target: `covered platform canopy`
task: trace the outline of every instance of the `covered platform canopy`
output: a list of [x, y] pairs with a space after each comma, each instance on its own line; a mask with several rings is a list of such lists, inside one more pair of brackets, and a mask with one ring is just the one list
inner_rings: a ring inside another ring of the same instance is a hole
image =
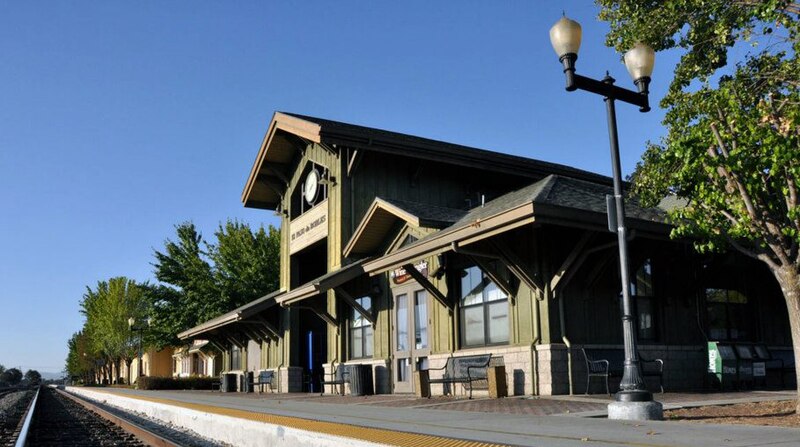
[[[364, 262], [364, 270], [372, 276], [402, 266], [438, 300], [452, 309], [452, 304], [425, 278], [414, 269], [412, 264], [421, 259], [450, 251], [473, 257], [501, 288], [511, 295], [499, 275], [494, 275], [490, 268], [481, 258], [499, 259], [520, 281], [525, 283], [533, 290], [543, 290], [543, 284], [529, 271], [512, 246], [499, 237], [521, 226], [549, 224], [608, 232], [605, 195], [613, 193], [611, 187], [587, 181], [556, 175], [550, 175], [535, 183], [493, 199], [482, 206], [474, 208], [452, 225], [384, 256]], [[628, 200], [625, 205], [629, 228], [642, 233], [665, 237], [671, 229], [666, 222], [666, 212], [659, 208], [642, 208], [635, 200]], [[576, 243], [573, 251], [560, 270], [563, 274], [568, 270], [573, 271], [580, 262], [586, 243], [593, 233], [586, 233], [586, 237]]]
[[[230, 342], [241, 347], [246, 343], [240, 336], [255, 340], [276, 340], [282, 336], [275, 325], [262, 313], [276, 304], [276, 298], [285, 292], [278, 290], [201, 324], [178, 334], [178, 338], [185, 341], [200, 340], [207, 340], [211, 343], [217, 345], [221, 342]], [[224, 350], [222, 346], [217, 346], [218, 349]]]
[[337, 296], [354, 308], [373, 324], [374, 318], [372, 312], [366, 310], [340, 286], [365, 274], [363, 265], [369, 258], [358, 261], [326, 274], [295, 288], [275, 299], [282, 307], [292, 307], [307, 308], [313, 311], [321, 318], [333, 327], [338, 325], [337, 319], [327, 312], [324, 305], [314, 302], [313, 298], [320, 296], [331, 289], [335, 290]]

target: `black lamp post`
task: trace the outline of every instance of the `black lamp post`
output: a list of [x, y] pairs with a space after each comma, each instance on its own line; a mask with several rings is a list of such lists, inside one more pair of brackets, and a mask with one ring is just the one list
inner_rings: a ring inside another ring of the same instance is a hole
[[128, 320], [129, 327], [131, 331], [138, 331], [139, 333], [138, 365], [138, 376], [140, 377], [144, 375], [143, 369], [142, 358], [142, 350], [143, 332], [151, 325], [152, 319], [148, 317], [145, 321], [146, 324], [136, 326], [136, 321], [132, 316]]
[[[609, 201], [609, 217], [616, 215], [616, 231], [618, 238], [623, 307], [622, 318], [625, 356], [623, 376], [620, 385], [620, 390], [615, 396], [616, 403], [621, 404], [612, 408], [615, 404], [609, 405], [609, 417], [621, 419], [661, 419], [661, 405], [653, 401], [652, 395], [647, 389], [641, 373], [637, 349], [635, 323], [630, 293], [630, 281], [628, 261], [627, 239], [615, 109], [615, 99], [638, 106], [641, 112], [649, 111], [648, 89], [654, 63], [654, 51], [649, 46], [639, 43], [624, 55], [625, 64], [639, 91], [626, 90], [612, 84], [616, 81], [607, 74], [601, 81], [575, 74], [575, 64], [581, 41], [581, 28], [578, 23], [563, 16], [550, 30], [550, 37], [552, 45], [564, 67], [567, 91], [584, 90], [603, 96], [606, 104], [611, 154], [614, 192], [614, 202]], [[619, 414], [618, 407], [626, 407], [625, 403], [650, 403], [649, 408], [643, 412], [626, 408]]]

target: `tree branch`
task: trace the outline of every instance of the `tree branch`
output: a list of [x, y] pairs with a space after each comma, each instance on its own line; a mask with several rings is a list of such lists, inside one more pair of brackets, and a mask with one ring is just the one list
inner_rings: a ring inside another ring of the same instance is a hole
[[765, 253], [758, 253], [745, 247], [729, 236], [726, 236], [728, 243], [736, 249], [746, 255], [764, 262], [771, 268], [778, 269], [780, 266]]
[[[733, 172], [726, 170], [726, 177], [732, 178], [735, 185], [738, 188], [740, 195], [751, 218], [754, 222], [758, 219], [755, 207], [753, 203], [752, 199], [742, 183], [739, 180], [737, 175]], [[710, 126], [713, 133], [724, 156], [727, 158], [727, 151], [724, 143], [716, 125], [712, 122]]]

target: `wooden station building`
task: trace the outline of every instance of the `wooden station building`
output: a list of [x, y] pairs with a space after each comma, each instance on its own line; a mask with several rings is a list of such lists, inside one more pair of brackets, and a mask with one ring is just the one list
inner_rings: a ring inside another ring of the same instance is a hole
[[[613, 191], [608, 177], [557, 164], [344, 123], [288, 113], [274, 113], [241, 197], [245, 206], [272, 211], [281, 217], [281, 289], [178, 335], [185, 341], [206, 340], [222, 352], [222, 370], [230, 372], [273, 370], [279, 392], [319, 391], [319, 377], [340, 364], [369, 365], [377, 394], [414, 392], [413, 372], [420, 368], [443, 366], [448, 356], [487, 353], [503, 358], [510, 395], [584, 393], [587, 376], [580, 347], [622, 348], [622, 327], [616, 235], [608, 231], [605, 196]], [[685, 242], [670, 240], [663, 208], [645, 209], [629, 200], [627, 220], [630, 229], [631, 289], [636, 308], [637, 330], [641, 353], [664, 360], [666, 389], [700, 388], [705, 384], [707, 340], [762, 342], [771, 346], [791, 346], [787, 315], [778, 285], [761, 264], [734, 254], [701, 257]]]

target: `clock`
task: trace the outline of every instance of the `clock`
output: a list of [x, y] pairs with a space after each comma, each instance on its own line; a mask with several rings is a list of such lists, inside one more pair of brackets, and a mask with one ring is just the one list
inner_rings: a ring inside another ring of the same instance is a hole
[[319, 173], [316, 169], [312, 169], [307, 175], [303, 185], [303, 196], [308, 204], [313, 205], [317, 198], [319, 189]]

